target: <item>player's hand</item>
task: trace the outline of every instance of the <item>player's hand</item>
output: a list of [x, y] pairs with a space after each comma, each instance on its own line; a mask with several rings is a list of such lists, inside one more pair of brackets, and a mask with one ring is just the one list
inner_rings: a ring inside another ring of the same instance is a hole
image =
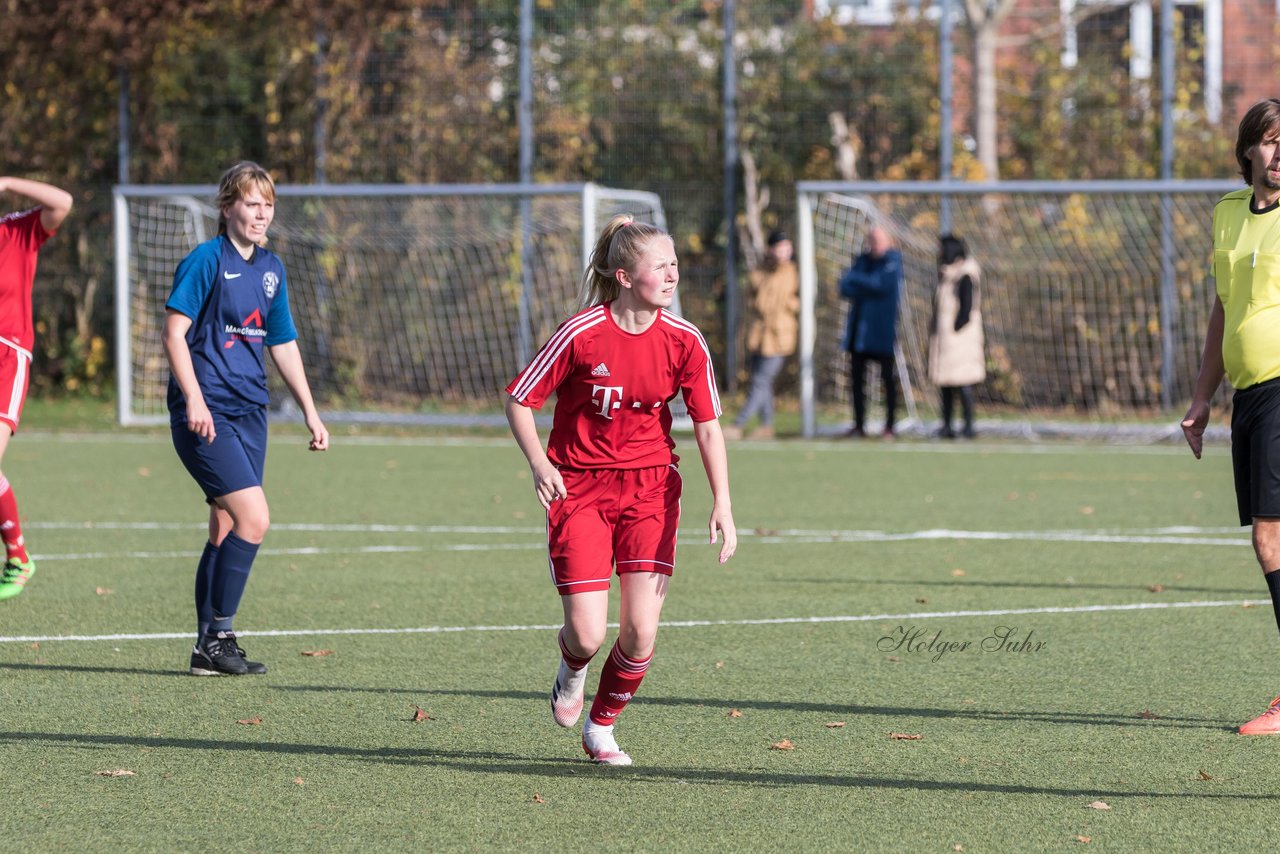
[[1210, 408], [1207, 402], [1197, 401], [1192, 403], [1180, 424], [1189, 447], [1197, 460], [1201, 458], [1203, 443], [1203, 435], [1207, 426], [1210, 412]]
[[544, 508], [549, 510], [551, 503], [567, 497], [567, 491], [560, 473], [555, 467], [548, 462], [545, 466], [534, 471], [534, 488], [540, 502]]
[[216, 436], [216, 432], [213, 417], [202, 399], [189, 399], [187, 403], [187, 426], [190, 431], [205, 439], [208, 444], [212, 444]]
[[722, 535], [722, 545], [719, 555], [719, 563], [724, 564], [736, 553], [737, 539], [736, 527], [730, 510], [726, 509], [721, 510], [718, 506], [713, 508], [709, 524], [710, 544], [716, 544], [718, 535]]
[[325, 426], [317, 415], [307, 419], [306, 423], [308, 428], [311, 433], [311, 439], [309, 445], [309, 450], [314, 451], [326, 451], [329, 443], [329, 434]]

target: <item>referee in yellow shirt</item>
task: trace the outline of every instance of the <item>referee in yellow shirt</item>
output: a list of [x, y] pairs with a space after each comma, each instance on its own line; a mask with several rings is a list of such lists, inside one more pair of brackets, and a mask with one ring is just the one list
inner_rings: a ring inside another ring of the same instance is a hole
[[[1207, 328], [1201, 366], [1192, 403], [1180, 425], [1197, 460], [1201, 456], [1203, 435], [1209, 418], [1211, 398], [1225, 374], [1235, 389], [1231, 425], [1233, 469], [1241, 525], [1251, 525], [1256, 556], [1263, 570], [1280, 626], [1280, 99], [1269, 99], [1255, 104], [1240, 122], [1235, 151], [1242, 177], [1250, 187], [1226, 194], [1215, 207], [1213, 216], [1215, 299]], [[1275, 698], [1264, 713], [1238, 728], [1242, 735], [1280, 735], [1280, 697]]]

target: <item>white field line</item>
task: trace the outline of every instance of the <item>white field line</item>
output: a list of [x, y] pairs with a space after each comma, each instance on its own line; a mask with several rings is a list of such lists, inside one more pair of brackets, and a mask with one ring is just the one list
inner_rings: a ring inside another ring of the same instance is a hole
[[[1202, 608], [1258, 606], [1271, 604], [1270, 600], [1233, 600], [1229, 601], [1192, 601], [1164, 603], [1143, 602], [1126, 604], [1047, 607], [1015, 609], [942, 611], [883, 614], [773, 618], [733, 620], [704, 620], [664, 621], [660, 625], [667, 628], [689, 628], [873, 622], [955, 618], [1020, 616], [1042, 614], [1072, 614]], [[239, 637], [301, 637], [305, 636], [441, 634], [495, 632], [553, 631], [562, 627], [558, 624], [518, 625], [436, 626], [411, 628], [323, 629], [236, 631]], [[93, 642], [190, 639], [192, 632], [169, 632], [165, 633], [88, 635], [0, 636], [0, 643]], [[610, 623], [609, 628], [617, 628], [617, 623]]]
[[[544, 526], [477, 526], [356, 523], [272, 523], [271, 531], [386, 533], [451, 533], [544, 534]], [[207, 528], [207, 522], [30, 521], [23, 524], [23, 529], [68, 530], [203, 530]], [[1152, 535], [1192, 535], [1230, 533], [1247, 534], [1249, 528], [1240, 526], [1167, 526], [1147, 528], [1060, 529], [1050, 532], [1065, 535], [1079, 534]], [[852, 536], [867, 532], [860, 530], [793, 529], [769, 529], [769, 534], [794, 536], [845, 535]], [[752, 536], [753, 530], [743, 530], [740, 535]], [[1032, 534], [1037, 532], [1014, 532]]]
[[[761, 536], [753, 540], [753, 544], [778, 545], [885, 543], [935, 540], [967, 540], [1051, 542], [1219, 546], [1240, 547], [1251, 546], [1251, 540], [1239, 538], [1205, 538], [1104, 535], [1072, 535], [1045, 533], [952, 531], [936, 530], [903, 533], [862, 532], [806, 537]], [[263, 556], [317, 556], [343, 554], [454, 552], [545, 551], [545, 542], [524, 543], [469, 543], [422, 546], [391, 546], [264, 548], [258, 553]], [[47, 562], [119, 559], [178, 559], [199, 558], [200, 550], [170, 551], [86, 552], [70, 553], [33, 553], [35, 559]], [[678, 538], [681, 545], [707, 544], [708, 536], [685, 533]]]
[[[1141, 455], [1186, 456], [1189, 452], [1180, 441], [1164, 443], [1105, 443], [1089, 439], [1065, 439], [1043, 442], [1015, 439], [957, 443], [929, 442], [861, 443], [835, 438], [822, 438], [799, 442], [747, 442], [733, 445], [734, 453], [755, 453], [792, 452], [801, 447], [808, 452], [867, 453], [913, 453], [976, 456], [1021, 455]], [[338, 436], [332, 441], [335, 446], [393, 447], [500, 448], [513, 451], [513, 459], [522, 463], [513, 440], [506, 436]], [[156, 432], [96, 431], [64, 432], [23, 431], [22, 444], [130, 445], [168, 443], [168, 433], [162, 429]], [[270, 446], [298, 445], [302, 433], [289, 435], [272, 435], [269, 439]], [[1215, 443], [1207, 447], [1208, 454], [1222, 453], [1225, 457], [1226, 447]]]
[[[962, 540], [1097, 543], [1141, 545], [1189, 545], [1242, 547], [1252, 545], [1249, 537], [1238, 528], [1176, 526], [1165, 528], [1106, 530], [987, 531], [935, 529], [900, 532], [867, 530], [759, 529], [739, 531], [740, 537], [762, 545], [790, 545]], [[285, 523], [272, 527], [277, 532], [334, 533], [512, 535], [537, 537], [529, 543], [463, 543], [420, 545], [383, 545], [348, 547], [326, 547], [264, 548], [263, 556], [313, 556], [343, 554], [409, 553], [433, 551], [470, 552], [544, 550], [544, 528], [529, 526], [483, 526]], [[195, 523], [128, 522], [50, 522], [27, 524], [28, 530], [205, 530], [206, 525]], [[185, 559], [199, 556], [198, 550], [124, 551], [118, 552], [36, 553], [34, 558], [44, 561], [63, 561], [117, 559]], [[688, 528], [678, 535], [682, 545], [708, 542], [707, 533]]]

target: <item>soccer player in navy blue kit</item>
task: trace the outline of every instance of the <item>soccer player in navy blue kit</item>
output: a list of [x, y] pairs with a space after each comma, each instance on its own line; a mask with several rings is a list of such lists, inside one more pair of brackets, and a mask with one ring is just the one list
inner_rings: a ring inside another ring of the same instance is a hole
[[181, 461], [204, 492], [210, 508], [209, 537], [197, 567], [195, 589], [198, 632], [189, 671], [196, 676], [238, 675], [267, 672], [263, 664], [247, 660], [231, 627], [255, 557], [269, 525], [269, 511], [262, 485], [267, 439], [267, 389], [263, 349], [269, 350], [279, 373], [303, 412], [313, 451], [327, 450], [329, 435], [315, 407], [307, 380], [289, 307], [284, 266], [278, 257], [263, 247], [274, 215], [275, 187], [271, 176], [256, 163], [240, 162], [222, 175], [217, 200], [220, 216], [218, 236], [196, 247], [179, 265], [166, 309], [163, 343], [171, 371], [168, 394], [173, 442]]

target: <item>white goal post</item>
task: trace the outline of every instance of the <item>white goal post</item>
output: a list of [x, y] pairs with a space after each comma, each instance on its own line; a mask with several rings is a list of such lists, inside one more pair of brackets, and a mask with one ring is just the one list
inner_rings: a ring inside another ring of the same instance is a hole
[[[666, 229], [665, 214], [657, 194], [585, 184], [539, 185], [280, 185], [269, 247], [284, 260], [292, 308], [313, 394], [328, 421], [465, 425], [506, 424], [500, 412], [503, 387], [574, 308], [583, 271], [599, 230], [612, 215], [626, 213]], [[165, 423], [168, 368], [160, 340], [165, 305], [178, 262], [195, 246], [217, 234], [216, 187], [200, 185], [122, 185], [114, 188], [116, 342], [119, 423], [126, 425]], [[272, 406], [288, 415], [292, 403], [277, 377], [272, 376]]]
[[1155, 431], [1130, 425], [1146, 416], [1161, 416], [1188, 401], [1196, 377], [1208, 314], [1213, 302], [1211, 212], [1221, 195], [1244, 185], [1225, 181], [800, 182], [797, 186], [797, 257], [801, 276], [800, 389], [803, 435], [834, 434], [849, 424], [847, 356], [839, 349], [847, 305], [839, 296], [835, 283], [861, 248], [867, 230], [876, 223], [888, 229], [903, 254], [904, 276], [899, 331], [900, 369], [922, 413], [913, 429], [929, 431], [939, 395], [928, 380], [927, 359], [939, 238], [944, 228], [963, 238], [982, 269], [982, 300], [988, 379], [975, 390], [980, 415], [1001, 414], [985, 432], [1014, 432], [1021, 435], [1095, 435], [1105, 438], [1159, 438], [1177, 431], [1174, 421]]

